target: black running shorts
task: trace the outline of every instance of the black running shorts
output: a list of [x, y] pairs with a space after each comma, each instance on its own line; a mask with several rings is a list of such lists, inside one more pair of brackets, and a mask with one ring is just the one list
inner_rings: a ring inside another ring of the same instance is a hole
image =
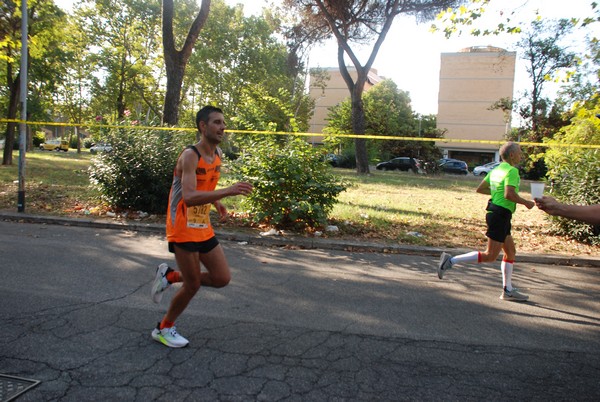
[[487, 228], [486, 236], [491, 239], [499, 242], [504, 243], [507, 236], [511, 235], [511, 221], [512, 215], [511, 211], [507, 209], [489, 202], [488, 203], [486, 218]]
[[201, 242], [169, 242], [168, 248], [171, 253], [175, 253], [175, 244], [177, 247], [189, 252], [198, 252], [202, 254], [206, 254], [216, 247], [219, 243], [216, 237], [213, 237], [205, 241]]

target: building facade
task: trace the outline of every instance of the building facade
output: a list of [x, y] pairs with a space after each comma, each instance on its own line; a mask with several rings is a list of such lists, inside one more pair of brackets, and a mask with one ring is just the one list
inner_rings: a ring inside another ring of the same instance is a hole
[[[491, 111], [492, 105], [502, 100], [512, 101], [514, 83], [516, 52], [510, 52], [500, 48], [488, 46], [484, 47], [470, 47], [455, 53], [442, 53], [441, 57], [437, 123], [437, 128], [445, 131], [445, 140], [436, 143], [443, 151], [445, 157], [464, 160], [471, 166], [478, 165], [499, 159], [498, 144], [486, 144], [485, 141], [503, 141], [510, 128], [510, 111], [506, 113], [499, 109]], [[462, 142], [451, 140], [468, 140]]]
[[[325, 80], [322, 80], [311, 73], [309, 84], [309, 97], [315, 101], [314, 113], [309, 123], [309, 133], [321, 134], [327, 123], [327, 117], [330, 108], [342, 102], [350, 96], [348, 88], [340, 72], [339, 68], [328, 68], [320, 69], [320, 71], [325, 73]], [[369, 72], [368, 76], [364, 89], [366, 91], [384, 79], [377, 74], [377, 70], [372, 68]], [[322, 144], [323, 136], [318, 135], [309, 137], [309, 141], [315, 145]], [[356, 69], [353, 67], [346, 67], [353, 79], [356, 79]]]

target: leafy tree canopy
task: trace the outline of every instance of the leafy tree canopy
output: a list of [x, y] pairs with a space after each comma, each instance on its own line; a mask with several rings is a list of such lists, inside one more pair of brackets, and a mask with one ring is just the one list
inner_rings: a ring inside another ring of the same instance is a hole
[[[367, 91], [363, 97], [365, 112], [365, 133], [379, 136], [428, 137], [432, 138], [441, 137], [439, 131], [435, 129], [435, 116], [418, 116], [412, 111], [409, 94], [405, 91], [400, 90], [392, 80], [384, 80]], [[383, 160], [398, 156], [406, 156], [428, 158], [439, 158], [439, 152], [434, 151], [435, 147], [433, 142], [391, 140], [387, 141], [379, 140], [371, 140], [368, 147], [370, 156], [376, 160]], [[331, 108], [328, 117], [328, 124], [324, 131], [331, 134], [352, 133], [351, 114], [351, 99], [346, 99], [345, 101]], [[351, 146], [351, 140], [337, 140], [329, 137], [328, 142], [335, 148], [341, 146], [343, 150]]]

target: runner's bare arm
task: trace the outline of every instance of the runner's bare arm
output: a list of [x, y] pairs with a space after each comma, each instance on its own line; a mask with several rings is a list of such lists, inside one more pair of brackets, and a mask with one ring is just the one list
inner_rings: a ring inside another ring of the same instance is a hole
[[184, 202], [188, 206], [203, 205], [213, 203], [225, 197], [239, 195], [248, 195], [252, 190], [252, 185], [244, 182], [238, 182], [231, 186], [217, 190], [211, 191], [200, 191], [196, 190], [196, 169], [198, 161], [197, 155], [191, 150], [185, 150], [182, 154], [179, 161], [181, 168], [182, 192]]
[[536, 205], [534, 201], [525, 199], [519, 196], [514, 186], [507, 186], [509, 185], [505, 186], [505, 192], [504, 197], [508, 200], [523, 205], [529, 209], [534, 208], [532, 207]]
[[484, 180], [483, 179], [476, 190], [476, 192], [481, 194], [490, 195], [490, 187], [488, 182]]

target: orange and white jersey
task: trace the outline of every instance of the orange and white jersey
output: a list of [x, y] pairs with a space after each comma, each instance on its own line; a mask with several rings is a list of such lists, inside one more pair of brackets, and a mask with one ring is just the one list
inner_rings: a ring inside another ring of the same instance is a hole
[[[166, 229], [168, 242], [174, 242], [178, 243], [189, 242], [202, 242], [214, 237], [214, 231], [210, 222], [209, 214], [212, 204], [207, 204], [188, 207], [183, 200], [182, 187], [182, 180], [175, 170], [169, 197]], [[200, 156], [198, 162], [196, 169], [196, 190], [201, 191], [214, 191], [220, 177], [221, 163], [221, 159], [220, 154], [217, 149], [213, 162], [209, 164]], [[188, 147], [194, 149], [198, 155], [200, 155], [195, 147]]]

